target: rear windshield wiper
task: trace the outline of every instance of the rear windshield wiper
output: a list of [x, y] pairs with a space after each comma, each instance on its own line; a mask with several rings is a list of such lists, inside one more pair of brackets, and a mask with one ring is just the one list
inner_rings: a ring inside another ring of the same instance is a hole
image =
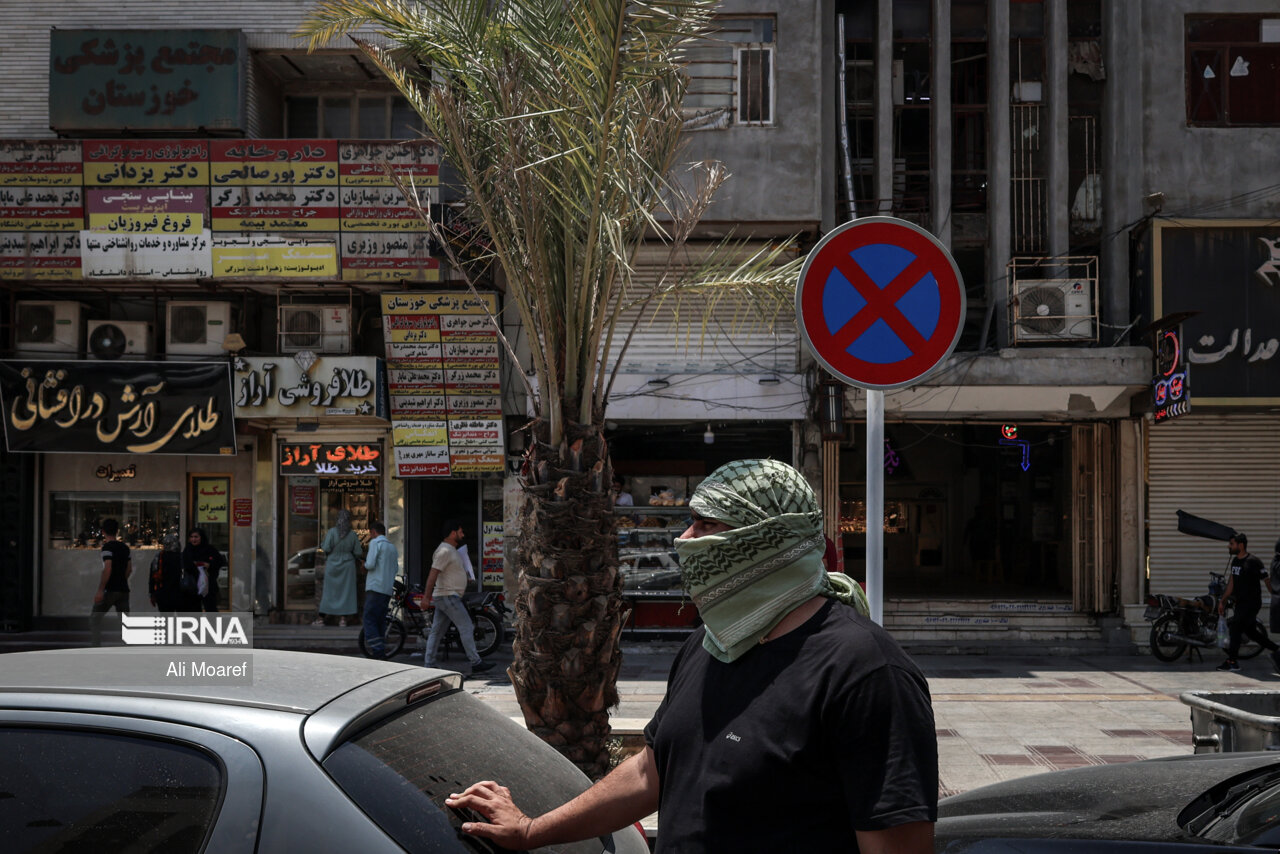
[[[1272, 787], [1280, 778], [1280, 771], [1273, 769], [1265, 769], [1263, 774], [1246, 779], [1226, 789], [1221, 796], [1214, 799], [1202, 810], [1185, 822], [1184, 827], [1187, 832], [1193, 835], [1198, 835], [1216, 821], [1233, 812], [1239, 804], [1251, 798], [1260, 791]], [[1205, 798], [1208, 793], [1204, 793], [1197, 800]]]

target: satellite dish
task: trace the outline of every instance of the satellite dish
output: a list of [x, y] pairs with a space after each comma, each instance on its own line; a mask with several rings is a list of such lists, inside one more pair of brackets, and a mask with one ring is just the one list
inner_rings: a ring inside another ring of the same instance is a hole
[[109, 323], [98, 324], [88, 342], [88, 348], [91, 355], [97, 359], [111, 360], [120, 358], [126, 351], [128, 342], [127, 337], [119, 326]]

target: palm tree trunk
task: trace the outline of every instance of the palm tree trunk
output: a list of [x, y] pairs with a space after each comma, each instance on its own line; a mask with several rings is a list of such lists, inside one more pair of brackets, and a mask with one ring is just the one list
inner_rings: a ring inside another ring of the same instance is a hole
[[512, 667], [509, 672], [528, 728], [561, 752], [594, 780], [609, 772], [609, 709], [618, 703], [616, 684], [621, 658], [618, 638], [626, 618], [621, 599], [611, 487], [612, 469], [601, 426], [568, 423], [560, 446], [534, 441], [527, 462], [520, 545], [515, 549], [520, 582], [516, 606], [517, 626]]

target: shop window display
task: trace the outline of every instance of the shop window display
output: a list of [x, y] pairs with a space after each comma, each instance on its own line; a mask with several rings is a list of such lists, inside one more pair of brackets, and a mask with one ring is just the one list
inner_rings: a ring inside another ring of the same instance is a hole
[[180, 532], [179, 517], [180, 495], [176, 492], [54, 492], [50, 494], [50, 549], [100, 549], [102, 541], [101, 523], [106, 519], [113, 518], [120, 522], [120, 538], [132, 548], [158, 547], [165, 534]]

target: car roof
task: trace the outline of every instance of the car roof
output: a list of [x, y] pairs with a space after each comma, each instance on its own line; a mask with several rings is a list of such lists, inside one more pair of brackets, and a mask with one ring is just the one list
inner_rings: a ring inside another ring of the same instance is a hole
[[252, 685], [193, 684], [182, 681], [156, 685], [129, 685], [130, 676], [137, 673], [138, 656], [161, 656], [182, 661], [215, 651], [221, 659], [236, 650], [229, 648], [151, 648], [111, 647], [0, 654], [0, 706], [8, 694], [75, 694], [220, 703], [309, 714], [340, 697], [369, 685], [375, 693], [398, 694], [417, 684], [426, 684], [448, 673], [416, 665], [396, 664], [348, 656], [260, 649], [244, 649], [244, 658], [251, 659]]

